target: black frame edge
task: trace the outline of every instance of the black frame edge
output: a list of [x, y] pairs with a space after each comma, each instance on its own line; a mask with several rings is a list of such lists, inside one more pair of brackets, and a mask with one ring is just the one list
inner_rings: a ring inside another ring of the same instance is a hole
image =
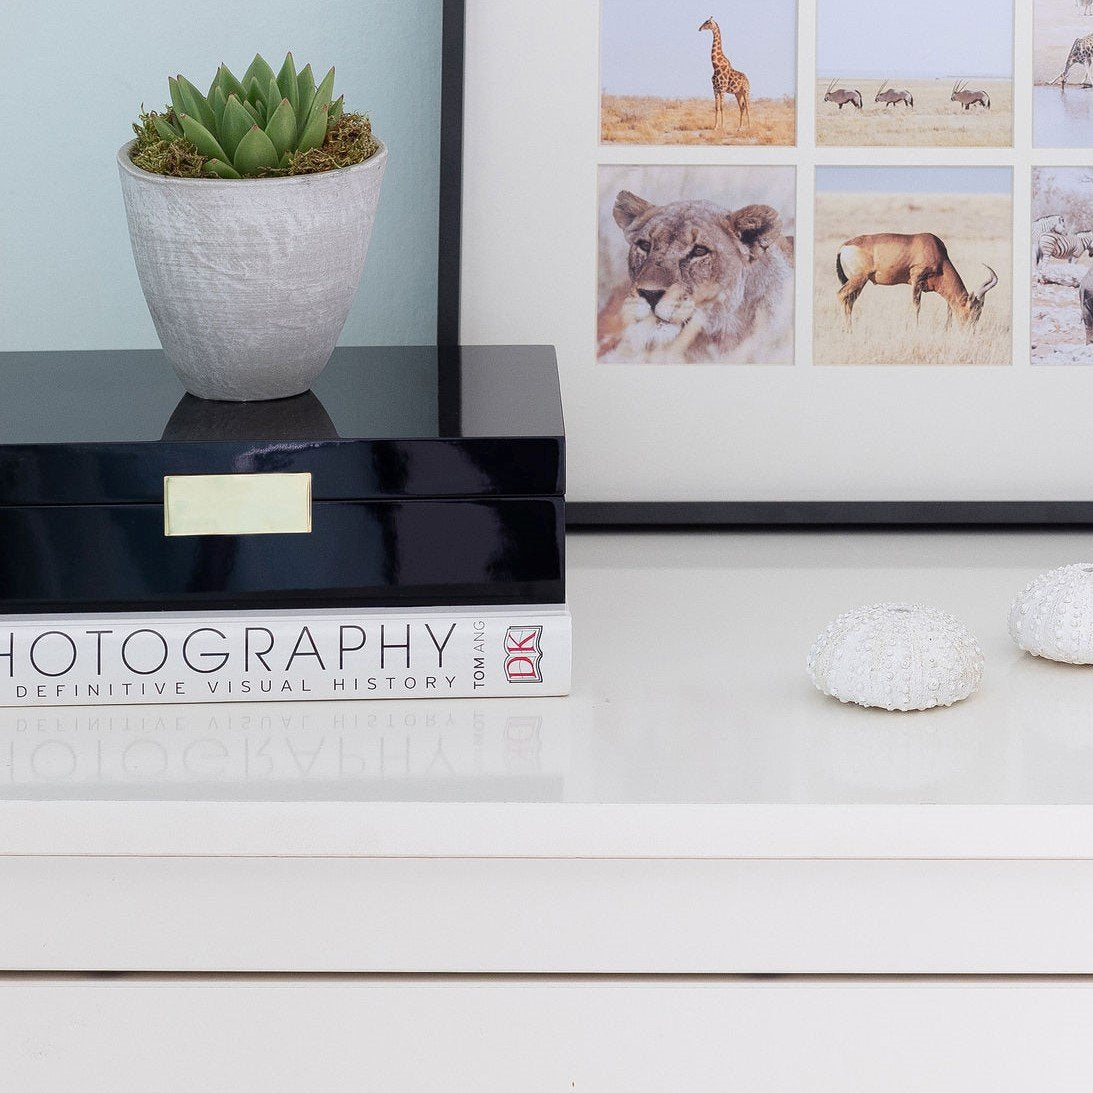
[[945, 502], [569, 502], [566, 507], [568, 528], [596, 527], [611, 528], [643, 527], [812, 528], [827, 527], [996, 527], [1093, 526], [1093, 501]]
[[463, 0], [443, 0], [442, 24], [441, 115], [438, 240], [437, 346], [450, 347], [460, 345], [460, 326], [463, 138], [465, 9]]

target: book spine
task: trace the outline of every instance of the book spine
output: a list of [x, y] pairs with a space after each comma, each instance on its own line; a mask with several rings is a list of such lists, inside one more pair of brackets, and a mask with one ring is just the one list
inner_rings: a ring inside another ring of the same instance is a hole
[[556, 696], [570, 692], [571, 630], [569, 611], [516, 609], [511, 615], [493, 608], [411, 613], [231, 615], [22, 619], [0, 623], [0, 706], [77, 706], [209, 702]]

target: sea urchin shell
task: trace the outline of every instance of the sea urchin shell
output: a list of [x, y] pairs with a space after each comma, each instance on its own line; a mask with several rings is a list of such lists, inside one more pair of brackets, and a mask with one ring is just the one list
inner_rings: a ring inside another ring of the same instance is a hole
[[1052, 660], [1075, 664], [1093, 664], [1093, 563], [1076, 563], [1046, 572], [1034, 579], [1017, 597], [1009, 612], [1009, 631], [1017, 645], [1026, 652]]
[[807, 661], [807, 671], [819, 690], [844, 702], [899, 711], [918, 710], [950, 705], [975, 693], [982, 677], [983, 657], [979, 646], [967, 629], [950, 614], [929, 606], [887, 603], [861, 607], [837, 617], [814, 642]]

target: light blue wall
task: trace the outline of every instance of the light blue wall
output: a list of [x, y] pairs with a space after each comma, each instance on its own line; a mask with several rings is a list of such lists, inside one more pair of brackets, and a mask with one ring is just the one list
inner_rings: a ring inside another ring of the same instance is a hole
[[433, 342], [435, 330], [441, 0], [190, 0], [178, 6], [142, 0], [82, 0], [53, 4], [35, 0], [0, 0], [0, 276], [0, 350], [74, 348], [144, 348], [158, 345], [133, 266], [114, 157], [142, 103], [160, 108], [167, 99], [167, 75], [181, 72], [206, 88], [221, 59], [240, 74], [258, 49], [277, 69], [286, 49], [321, 72], [336, 64], [336, 93], [345, 92], [347, 106], [370, 114], [376, 134], [390, 145], [390, 157], [377, 224], [362, 284], [341, 341], [345, 344], [408, 344]]

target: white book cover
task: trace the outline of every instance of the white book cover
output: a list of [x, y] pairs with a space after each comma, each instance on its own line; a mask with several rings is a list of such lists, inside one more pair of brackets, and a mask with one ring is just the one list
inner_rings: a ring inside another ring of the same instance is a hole
[[205, 702], [555, 696], [569, 693], [571, 670], [571, 619], [566, 605], [294, 611], [17, 616], [0, 616], [0, 706], [93, 705]]

